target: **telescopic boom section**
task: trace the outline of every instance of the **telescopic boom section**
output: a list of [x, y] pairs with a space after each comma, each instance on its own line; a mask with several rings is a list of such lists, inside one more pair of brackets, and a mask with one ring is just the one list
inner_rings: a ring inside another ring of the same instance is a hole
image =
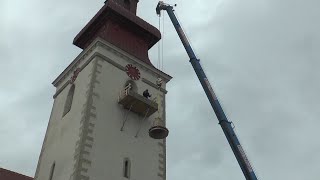
[[162, 10], [166, 10], [180, 38], [190, 59], [190, 61], [204, 90], [211, 105], [214, 111], [226, 137], [240, 166], [244, 175], [247, 180], [258, 180], [243, 149], [234, 131], [230, 121], [229, 122], [208, 80], [205, 73], [202, 68], [199, 60], [196, 56], [186, 36], [181, 27], [181, 26], [174, 13], [173, 6], [164, 3], [160, 1], [157, 6], [156, 11], [159, 16], [161, 11]]

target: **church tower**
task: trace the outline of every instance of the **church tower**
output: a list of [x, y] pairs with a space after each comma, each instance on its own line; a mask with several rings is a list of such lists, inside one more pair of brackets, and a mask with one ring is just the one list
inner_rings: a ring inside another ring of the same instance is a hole
[[53, 84], [56, 88], [56, 92], [53, 96], [54, 102], [50, 118], [35, 174], [35, 180], [166, 180], [166, 147], [165, 138], [168, 132], [164, 126], [165, 122], [165, 107], [166, 83], [172, 78], [152, 65], [148, 56], [148, 50], [160, 40], [161, 35], [158, 29], [136, 16], [136, 12], [138, 0], [107, 0], [104, 5], [75, 38], [73, 44], [77, 46], [83, 50], [59, 76], [54, 80]]

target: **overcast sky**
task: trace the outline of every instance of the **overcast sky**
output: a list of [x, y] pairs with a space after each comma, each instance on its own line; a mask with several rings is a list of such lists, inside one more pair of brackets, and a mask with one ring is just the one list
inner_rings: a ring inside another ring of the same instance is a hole
[[[314, 180], [320, 178], [320, 142], [319, 138], [320, 116], [320, 74], [319, 70], [320, 46], [320, 0], [187, 0], [172, 0], [168, 3], [177, 3], [176, 12], [203, 66], [230, 121], [234, 122], [237, 134], [259, 178], [267, 180]], [[34, 175], [53, 101], [54, 88], [51, 83], [82, 50], [71, 44], [75, 36], [103, 5], [104, 0], [30, 0], [26, 1], [12, 0], [0, 0], [0, 7], [0, 139], [1, 143], [0, 154], [0, 167], [7, 168], [33, 177]], [[215, 179], [220, 180], [236, 180], [245, 179], [240, 169], [196, 76], [180, 41], [167, 15], [165, 19], [164, 48], [164, 71], [174, 77], [167, 87], [167, 121], [170, 132], [167, 147], [167, 180]], [[156, 0], [140, 0], [139, 4], [138, 15], [158, 28], [158, 18], [155, 13]], [[149, 53], [153, 63], [157, 64], [158, 51], [156, 45]]]

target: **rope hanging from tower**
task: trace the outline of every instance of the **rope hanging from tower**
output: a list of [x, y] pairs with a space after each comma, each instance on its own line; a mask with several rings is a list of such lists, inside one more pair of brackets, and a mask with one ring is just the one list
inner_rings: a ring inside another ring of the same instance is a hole
[[[160, 40], [158, 44], [158, 55], [157, 68], [162, 71], [164, 70], [164, 62], [163, 58], [164, 50], [164, 16], [161, 16], [161, 14], [159, 14], [158, 28], [162, 35]], [[161, 20], [162, 18], [162, 22], [161, 24]]]

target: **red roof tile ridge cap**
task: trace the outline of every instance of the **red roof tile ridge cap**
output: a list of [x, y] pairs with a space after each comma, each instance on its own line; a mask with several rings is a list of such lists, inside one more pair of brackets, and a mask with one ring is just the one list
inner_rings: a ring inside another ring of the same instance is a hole
[[[149, 31], [153, 34], [159, 37], [161, 37], [160, 31], [155, 27], [138, 16], [128, 11], [122, 6], [118, 3], [113, 0], [109, 0], [109, 2], [107, 2], [111, 4], [106, 5], [115, 11], [119, 13], [123, 16], [129, 19], [134, 21], [135, 20], [139, 22], [136, 22], [141, 24], [137, 24], [143, 27], [145, 29]], [[117, 11], [117, 9], [121, 10], [121, 12]]]
[[0, 167], [0, 173], [3, 172], [5, 172], [17, 175], [25, 177], [30, 179], [34, 179], [33, 178], [19, 173], [18, 173], [11, 170], [5, 169]]

